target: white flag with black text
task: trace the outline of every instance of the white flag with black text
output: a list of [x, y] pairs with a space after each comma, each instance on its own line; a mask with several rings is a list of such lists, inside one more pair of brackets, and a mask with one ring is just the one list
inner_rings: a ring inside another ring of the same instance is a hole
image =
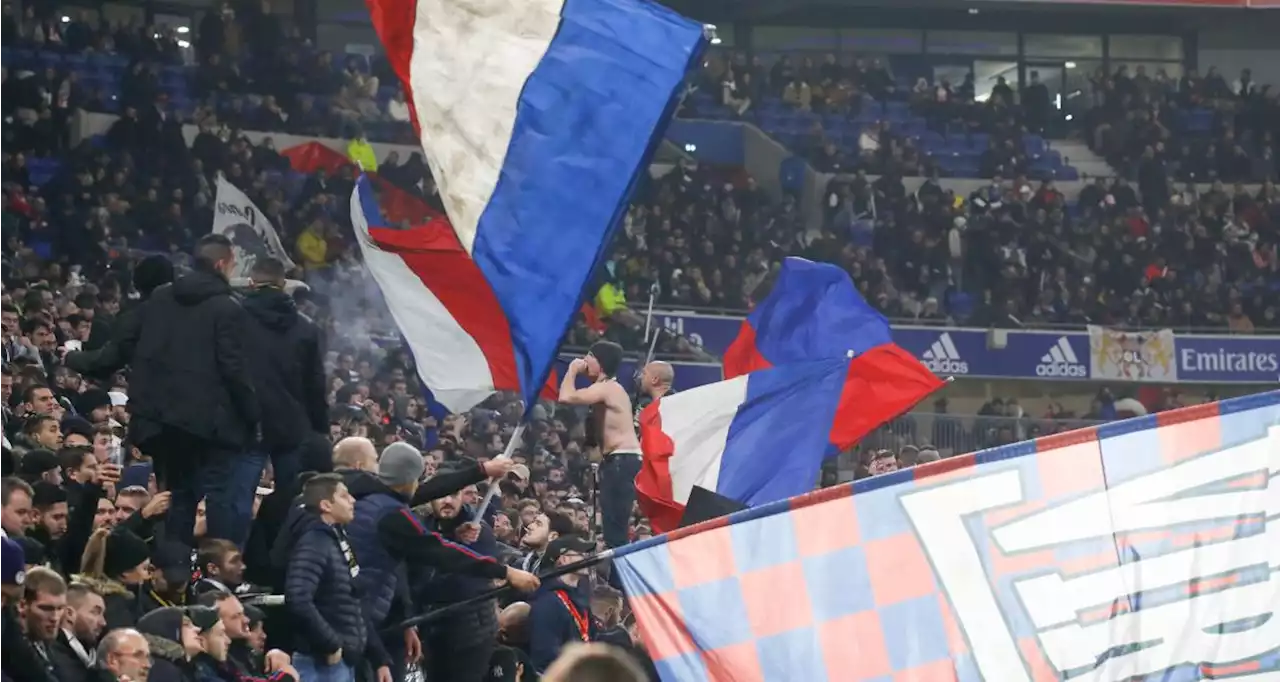
[[283, 247], [275, 228], [267, 218], [244, 193], [219, 174], [217, 181], [217, 190], [212, 232], [226, 236], [232, 243], [236, 260], [235, 277], [246, 277], [257, 259], [261, 257], [272, 257], [281, 261], [287, 269], [296, 267]]

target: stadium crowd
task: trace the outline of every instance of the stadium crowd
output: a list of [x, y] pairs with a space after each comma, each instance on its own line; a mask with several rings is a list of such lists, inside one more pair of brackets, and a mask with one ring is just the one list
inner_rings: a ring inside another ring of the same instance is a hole
[[[111, 25], [94, 17], [5, 13], [3, 382], [4, 676], [12, 681], [403, 680], [554, 680], [556, 658], [589, 658], [619, 681], [635, 667], [655, 675], [605, 566], [540, 581], [533, 575], [574, 562], [599, 549], [595, 470], [584, 411], [540, 404], [511, 460], [498, 460], [523, 412], [515, 397], [498, 395], [466, 414], [452, 415], [424, 398], [411, 359], [388, 329], [356, 259], [347, 205], [355, 178], [351, 167], [299, 177], [269, 139], [253, 145], [241, 130], [340, 135], [400, 139], [408, 113], [384, 66], [361, 59], [338, 65], [273, 18], [266, 3], [248, 18], [226, 9], [209, 15], [193, 35], [199, 67], [183, 67], [179, 34], [155, 26]], [[643, 189], [608, 264], [592, 314], [570, 333], [575, 346], [606, 338], [643, 351], [643, 303], [653, 290], [662, 304], [744, 309], [787, 254], [839, 263], [884, 314], [928, 324], [1100, 323], [1231, 328], [1275, 327], [1279, 198], [1271, 183], [1252, 196], [1220, 185], [1201, 195], [1171, 190], [1165, 202], [1123, 180], [1098, 181], [1071, 198], [1003, 163], [990, 186], [965, 198], [953, 196], [934, 178], [910, 195], [901, 180], [913, 152], [880, 125], [874, 163], [831, 185], [822, 232], [808, 234], [795, 198], [773, 199], [741, 172], [684, 163]], [[862, 476], [945, 456], [927, 442], [998, 444], [1036, 435], [1016, 406], [1003, 401], [973, 429], [936, 418], [926, 439], [908, 417], [888, 425], [863, 451]], [[210, 235], [217, 172], [245, 192], [279, 231], [312, 287], [288, 293], [283, 263], [262, 257], [244, 287], [232, 287], [234, 252], [226, 239]], [[429, 204], [434, 200], [427, 166], [417, 158], [380, 160], [380, 176]], [[122, 115], [103, 138], [73, 142], [68, 121], [77, 109]], [[406, 618], [485, 593], [497, 581], [510, 581], [517, 594], [471, 602], [417, 627], [396, 628]], [[798, 108], [834, 106], [794, 77], [776, 95]], [[874, 102], [888, 98], [893, 87], [871, 62], [862, 86]], [[745, 114], [757, 95], [748, 70], [728, 95]], [[663, 335], [659, 352], [702, 356], [687, 339]], [[634, 516], [626, 532], [634, 540], [650, 534], [644, 519]], [[492, 479], [497, 487], [490, 513], [475, 517]], [[614, 643], [630, 657], [566, 644]], [[181, 137], [186, 121], [201, 126], [193, 146]], [[889, 171], [872, 182], [862, 170]]]

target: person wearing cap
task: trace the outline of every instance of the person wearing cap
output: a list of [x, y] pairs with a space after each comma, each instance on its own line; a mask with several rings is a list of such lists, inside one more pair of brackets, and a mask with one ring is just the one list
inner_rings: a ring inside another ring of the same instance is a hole
[[217, 613], [211, 609], [197, 608], [164, 607], [145, 614], [137, 623], [137, 630], [144, 635], [150, 647], [152, 666], [147, 682], [200, 682], [194, 659], [204, 652], [204, 645], [200, 636], [201, 632], [214, 626], [218, 621]]
[[60, 464], [57, 456], [54, 451], [40, 448], [30, 450], [23, 455], [18, 467], [18, 476], [29, 483], [33, 484], [37, 481], [44, 481], [56, 486], [62, 485], [63, 481]]
[[574, 531], [573, 520], [557, 512], [549, 514], [538, 512], [526, 526], [524, 534], [521, 539], [521, 545], [529, 550], [519, 563], [519, 567], [534, 574], [539, 573], [544, 566], [550, 566], [544, 560], [545, 554], [551, 542]]
[[[603, 533], [607, 547], [618, 547], [627, 544], [629, 523], [635, 500], [635, 479], [641, 468], [641, 449], [635, 426], [630, 393], [615, 379], [623, 356], [621, 347], [611, 342], [601, 341], [594, 344], [586, 357], [571, 362], [560, 387], [559, 401], [567, 404], [591, 406], [593, 411], [593, 423], [603, 457], [599, 472], [600, 478], [599, 498], [601, 502]], [[576, 387], [577, 376], [584, 374], [594, 382], [582, 390]]]
[[[443, 485], [435, 481], [448, 476], [450, 480], [473, 476], [476, 472], [439, 476], [422, 486], [419, 482], [424, 470], [423, 457], [417, 449], [402, 441], [386, 446], [379, 461], [376, 477], [364, 474], [347, 478], [352, 493], [357, 499], [355, 518], [348, 528], [352, 545], [361, 560], [361, 572], [357, 582], [364, 597], [371, 622], [380, 627], [416, 614], [413, 610], [408, 586], [398, 579], [404, 564], [427, 567], [447, 573], [457, 573], [494, 580], [506, 580], [522, 591], [532, 591], [539, 584], [536, 576], [521, 570], [508, 567], [463, 545], [451, 542], [428, 530], [412, 512], [409, 502], [420, 500], [416, 495], [421, 487], [430, 487], [435, 498], [456, 491], [463, 486], [439, 492]], [[406, 650], [413, 651], [420, 647], [413, 629], [408, 629], [404, 645]], [[490, 461], [503, 476], [511, 469], [510, 459]], [[389, 646], [399, 649], [393, 641]]]
[[50, 672], [45, 660], [37, 653], [32, 643], [24, 634], [24, 628], [18, 607], [24, 596], [24, 585], [26, 581], [26, 559], [20, 545], [13, 539], [6, 536], [0, 540], [3, 546], [0, 550], [0, 583], [2, 587], [3, 607], [0, 612], [0, 647], [3, 651], [3, 672], [14, 681], [53, 682], [57, 679]]
[[274, 661], [270, 674], [260, 675], [238, 669], [229, 659], [231, 642], [225, 623], [220, 617], [218, 610], [203, 606], [191, 606], [184, 609], [188, 616], [197, 627], [201, 651], [192, 658], [198, 682], [298, 682], [300, 674], [286, 659]]
[[[592, 642], [598, 632], [588, 602], [579, 586], [586, 568], [544, 582], [530, 602], [530, 656], [535, 667], [540, 673], [548, 668], [566, 644]], [[596, 549], [595, 543], [575, 535], [567, 535], [558, 538], [550, 543], [543, 557], [543, 564], [562, 567], [582, 560]]]
[[158, 608], [170, 606], [185, 606], [189, 600], [194, 564], [191, 549], [179, 542], [168, 540], [162, 540], [153, 547], [151, 554], [151, 579], [146, 589], [141, 591], [140, 600], [143, 612]]

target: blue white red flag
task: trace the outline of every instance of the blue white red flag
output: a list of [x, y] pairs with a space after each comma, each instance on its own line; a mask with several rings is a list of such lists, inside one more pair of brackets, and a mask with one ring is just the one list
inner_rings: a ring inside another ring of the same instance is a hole
[[1275, 680], [1280, 666], [1280, 397], [1277, 391], [1153, 415], [979, 452], [867, 479], [738, 513], [621, 548], [614, 559], [648, 650], [664, 681], [875, 681], [1047, 682], [1067, 679], [1112, 682], [1220, 679]]
[[690, 493], [695, 485], [748, 505], [759, 505], [783, 499], [814, 489], [827, 446], [826, 435], [840, 400], [849, 362], [848, 358], [835, 358], [766, 369], [661, 398], [645, 408], [639, 416], [644, 465], [636, 479], [637, 497], [655, 532], [667, 532], [677, 527]]
[[[491, 343], [475, 338], [457, 360], [470, 363], [477, 385], [452, 387], [459, 393], [491, 390], [512, 376], [529, 409], [549, 372], [558, 345], [582, 302], [582, 294], [624, 214], [630, 193], [657, 142], [690, 66], [698, 62], [706, 41], [701, 26], [647, 0], [529, 0], [495, 3], [488, 0], [367, 0], [390, 63], [405, 88], [423, 148], [461, 252], [470, 259], [501, 314], [500, 334], [510, 343], [510, 356], [490, 356]], [[474, 305], [459, 284], [451, 284], [456, 300], [422, 284], [402, 294], [406, 299], [435, 294], [439, 307], [459, 321], [454, 327], [476, 334], [459, 307]], [[448, 361], [452, 348], [439, 348], [434, 359]], [[482, 364], [494, 375], [483, 381]]]
[[744, 321], [737, 337], [723, 357], [724, 377], [730, 378], [763, 368], [830, 358], [850, 358], [844, 393], [828, 439], [840, 451], [851, 446], [879, 426], [905, 412], [944, 383], [908, 352], [893, 344], [888, 321], [861, 298], [848, 274], [837, 266], [792, 257], [785, 260], [773, 288]]

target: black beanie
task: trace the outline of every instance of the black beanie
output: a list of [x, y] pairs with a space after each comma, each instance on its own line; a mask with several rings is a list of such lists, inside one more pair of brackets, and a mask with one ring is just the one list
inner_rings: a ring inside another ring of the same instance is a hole
[[134, 287], [144, 299], [148, 297], [153, 290], [164, 284], [174, 281], [174, 266], [167, 258], [157, 255], [144, 257], [134, 268], [132, 278]]
[[107, 392], [97, 388], [87, 390], [79, 395], [74, 402], [77, 412], [82, 415], [88, 415], [98, 408], [103, 407], [111, 407], [112, 404], [111, 399]]
[[110, 533], [107, 539], [104, 566], [104, 572], [107, 577], [118, 578], [124, 573], [146, 562], [150, 557], [151, 552], [146, 542], [130, 531], [121, 528]]
[[607, 341], [598, 341], [590, 347], [589, 353], [597, 360], [604, 375], [608, 377], [616, 377], [619, 368], [623, 357], [623, 351], [621, 346], [613, 342]]
[[143, 634], [161, 638], [168, 641], [181, 644], [181, 629], [186, 615], [181, 607], [161, 607], [145, 614], [136, 622], [136, 629]]

